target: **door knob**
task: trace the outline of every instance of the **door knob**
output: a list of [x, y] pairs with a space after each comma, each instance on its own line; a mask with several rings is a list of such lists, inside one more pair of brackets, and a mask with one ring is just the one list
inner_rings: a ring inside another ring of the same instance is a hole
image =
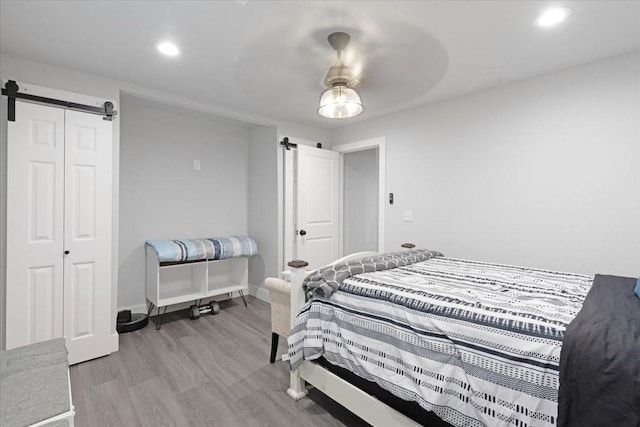
[[70, 251], [69, 250], [65, 250], [64, 253], [66, 255], [70, 254]]
[[308, 233], [304, 230], [300, 230], [299, 233], [301, 236], [304, 236]]

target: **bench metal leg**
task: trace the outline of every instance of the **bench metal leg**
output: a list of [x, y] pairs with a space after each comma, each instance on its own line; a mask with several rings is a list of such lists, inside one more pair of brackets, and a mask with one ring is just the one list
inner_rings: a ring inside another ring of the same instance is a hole
[[246, 300], [242, 291], [238, 291], [241, 298], [245, 306], [246, 309], [248, 307], [247, 304]]
[[[163, 313], [158, 324], [156, 326], [156, 330], [160, 330], [161, 327], [165, 316], [166, 315], [167, 307], [169, 306], [165, 306], [164, 309]], [[160, 307], [158, 307], [157, 310], [157, 315], [160, 316]]]

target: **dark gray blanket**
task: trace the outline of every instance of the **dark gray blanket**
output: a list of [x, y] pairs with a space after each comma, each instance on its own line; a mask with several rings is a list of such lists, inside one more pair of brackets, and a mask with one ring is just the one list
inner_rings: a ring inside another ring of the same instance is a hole
[[640, 426], [640, 299], [633, 293], [636, 279], [602, 275], [596, 275], [592, 288], [588, 294], [581, 311], [566, 330], [561, 353], [558, 426], [601, 427], [618, 426]]

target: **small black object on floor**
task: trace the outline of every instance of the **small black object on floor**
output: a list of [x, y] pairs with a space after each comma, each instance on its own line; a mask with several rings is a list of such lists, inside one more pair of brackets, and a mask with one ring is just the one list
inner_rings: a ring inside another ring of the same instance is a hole
[[189, 313], [189, 317], [193, 320], [198, 318], [204, 314], [210, 314], [214, 315], [220, 313], [220, 305], [216, 301], [212, 301], [204, 305], [199, 305], [201, 306], [195, 304], [190, 306]]
[[118, 333], [124, 333], [134, 331], [142, 328], [148, 325], [148, 315], [144, 313], [136, 313], [132, 314], [130, 310], [123, 310], [117, 313], [117, 324], [116, 329]]

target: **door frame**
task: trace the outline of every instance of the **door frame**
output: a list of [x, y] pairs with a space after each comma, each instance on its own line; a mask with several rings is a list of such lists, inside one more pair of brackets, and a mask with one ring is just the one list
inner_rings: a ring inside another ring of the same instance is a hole
[[[278, 217], [282, 219], [278, 224], [278, 236], [279, 244], [278, 257], [280, 261], [280, 271], [287, 271], [287, 262], [295, 257], [291, 244], [293, 237], [293, 226], [295, 222], [294, 213], [294, 201], [292, 196], [295, 189], [293, 181], [293, 149], [287, 150], [279, 145], [280, 152], [277, 157], [279, 183], [278, 184], [278, 201], [279, 213]], [[355, 142], [337, 145], [329, 149], [341, 153], [339, 167], [340, 171], [339, 198], [339, 256], [343, 256], [343, 228], [344, 218], [342, 198], [344, 190], [344, 154], [378, 148], [378, 252], [385, 252], [385, 236], [384, 231], [385, 227], [386, 163], [386, 138], [383, 136]], [[317, 142], [295, 137], [288, 137], [291, 143], [314, 146]], [[285, 135], [279, 134], [278, 141], [282, 141]]]
[[386, 185], [385, 176], [386, 154], [386, 137], [378, 137], [370, 139], [333, 146], [332, 150], [340, 153], [340, 192], [339, 215], [340, 219], [339, 224], [339, 244], [341, 256], [344, 256], [344, 246], [343, 242], [344, 230], [344, 205], [342, 202], [344, 195], [344, 154], [357, 152], [372, 149], [378, 149], [378, 246], [377, 251], [382, 253], [385, 249], [384, 227], [385, 223], [385, 205]]

